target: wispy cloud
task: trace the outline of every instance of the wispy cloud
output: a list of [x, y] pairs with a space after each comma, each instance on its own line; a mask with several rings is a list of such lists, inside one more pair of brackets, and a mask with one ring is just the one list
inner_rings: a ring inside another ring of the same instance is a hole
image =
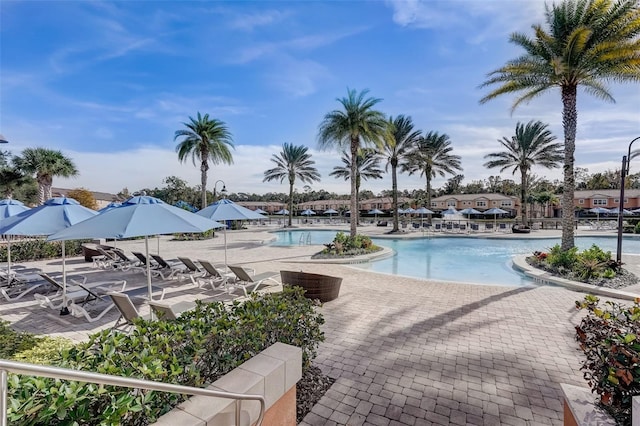
[[252, 31], [260, 27], [270, 26], [281, 23], [292, 15], [292, 11], [268, 10], [264, 11], [248, 14], [240, 14], [230, 21], [229, 25], [231, 28], [246, 31]]

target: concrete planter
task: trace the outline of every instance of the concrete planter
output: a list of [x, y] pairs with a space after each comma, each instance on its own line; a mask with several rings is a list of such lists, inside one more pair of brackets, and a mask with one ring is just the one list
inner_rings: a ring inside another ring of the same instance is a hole
[[[208, 388], [223, 391], [238, 393], [263, 395], [266, 400], [266, 410], [262, 426], [296, 426], [296, 383], [302, 378], [302, 352], [300, 348], [282, 343], [276, 343], [211, 384]], [[220, 426], [233, 424], [235, 413], [235, 401], [230, 399], [195, 396], [181, 404], [173, 410], [159, 418], [155, 426]], [[241, 425], [254, 425], [259, 414], [259, 403], [255, 401], [244, 401], [241, 406]]]

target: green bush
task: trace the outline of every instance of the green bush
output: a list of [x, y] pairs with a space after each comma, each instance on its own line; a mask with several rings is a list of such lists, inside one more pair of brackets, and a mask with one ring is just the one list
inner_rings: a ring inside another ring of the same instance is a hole
[[357, 234], [356, 236], [352, 237], [342, 232], [338, 232], [335, 237], [332, 243], [325, 244], [326, 248], [318, 254], [321, 256], [331, 255], [344, 256], [349, 256], [365, 254], [375, 252], [381, 250], [381, 248], [373, 244], [371, 238], [365, 235]]
[[74, 345], [74, 343], [68, 339], [45, 336], [46, 337], [39, 338], [35, 346], [28, 349], [17, 352], [12, 356], [14, 360], [33, 364], [52, 365], [58, 364], [62, 353], [66, 350], [71, 349]]
[[6, 359], [11, 358], [17, 353], [30, 349], [37, 345], [39, 341], [37, 337], [30, 333], [24, 332], [17, 332], [9, 327], [9, 322], [3, 321], [0, 320], [0, 358]]
[[[17, 262], [39, 260], [43, 259], [58, 258], [62, 256], [62, 242], [59, 241], [49, 242], [43, 239], [32, 239], [24, 241], [16, 242], [11, 244], [11, 253], [12, 261]], [[64, 242], [66, 256], [77, 256], [82, 254], [82, 245], [90, 240], [70, 240]], [[0, 262], [7, 262], [7, 246], [3, 244], [0, 248]]]
[[[246, 302], [226, 308], [223, 303], [201, 304], [175, 321], [151, 321], [137, 320], [130, 334], [115, 333], [107, 330], [91, 336], [89, 342], [63, 351], [60, 361], [62, 367], [192, 386], [202, 387], [214, 381], [275, 342], [288, 343], [302, 348], [304, 366], [308, 366], [316, 355], [317, 345], [325, 338], [319, 327], [325, 321], [315, 310], [316, 303], [305, 298], [301, 288], [287, 288], [281, 293], [255, 294]], [[46, 379], [11, 376], [9, 384], [10, 400], [8, 413], [10, 421], [22, 425], [100, 424], [105, 425], [144, 425], [154, 421], [187, 397], [182, 395]]]
[[640, 234], [640, 222], [639, 222], [635, 225], [634, 232], [636, 234]]
[[571, 270], [577, 261], [578, 257], [578, 251], [577, 246], [565, 251], [562, 250], [560, 245], [556, 244], [555, 246], [551, 248], [546, 259], [546, 262], [553, 267], [558, 268], [563, 268]]
[[632, 397], [640, 394], [640, 371], [638, 364], [640, 357], [640, 343], [638, 339], [640, 332], [640, 299], [636, 299], [632, 307], [626, 307], [614, 302], [606, 301], [606, 307], [599, 307], [599, 298], [588, 294], [582, 302], [575, 302], [578, 309], [587, 309], [587, 314], [576, 328], [576, 338], [586, 358], [581, 367], [584, 377], [595, 394], [599, 395], [599, 404], [612, 415], [618, 424], [631, 425], [631, 411]]

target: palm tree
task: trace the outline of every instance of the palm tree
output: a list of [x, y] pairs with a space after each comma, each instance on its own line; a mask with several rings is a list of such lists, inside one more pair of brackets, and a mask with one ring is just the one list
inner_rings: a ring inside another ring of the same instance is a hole
[[399, 164], [404, 164], [409, 154], [420, 138], [421, 130], [415, 130], [411, 117], [407, 117], [400, 115], [395, 118], [389, 117], [387, 124], [388, 131], [379, 147], [380, 153], [387, 161], [385, 171], [391, 166], [392, 178], [392, 193], [393, 203], [392, 207], [394, 213], [393, 228], [391, 232], [399, 232], [399, 226], [397, 178], [397, 169]]
[[[377, 179], [382, 179], [382, 171], [379, 165], [380, 159], [375, 150], [367, 148], [361, 148], [356, 155], [356, 205], [359, 205], [359, 198], [361, 183], [362, 180]], [[351, 156], [344, 150], [341, 159], [344, 166], [335, 166], [333, 170], [329, 175], [338, 178], [350, 179], [352, 175]], [[359, 224], [359, 209], [351, 210], [351, 217], [356, 217], [356, 224]]]
[[[326, 149], [336, 146], [343, 149], [348, 147], [351, 158], [351, 212], [358, 212], [356, 184], [357, 166], [356, 155], [363, 144], [377, 143], [383, 136], [386, 128], [386, 120], [382, 113], [372, 108], [382, 100], [375, 98], [366, 98], [369, 91], [365, 90], [359, 93], [354, 90], [349, 90], [346, 98], [338, 99], [344, 110], [335, 110], [326, 114], [319, 127], [318, 141], [321, 148]], [[357, 214], [352, 214], [350, 218], [350, 234], [353, 238], [357, 232]]]
[[51, 192], [53, 177], [74, 177], [78, 175], [78, 171], [72, 160], [63, 155], [61, 151], [42, 148], [28, 148], [22, 151], [22, 157], [16, 157], [14, 161], [18, 169], [30, 174], [35, 174], [38, 185], [38, 201], [40, 205], [52, 197]]
[[201, 179], [201, 208], [207, 207], [207, 193], [206, 189], [207, 181], [207, 176], [210, 161], [216, 165], [221, 163], [228, 164], [233, 164], [233, 158], [230, 149], [234, 147], [231, 134], [228, 129], [225, 123], [217, 119], [209, 118], [208, 113], [203, 116], [198, 111], [196, 119], [189, 117], [190, 122], [182, 124], [188, 128], [175, 131], [174, 141], [179, 138], [183, 138], [176, 148], [180, 162], [184, 162], [187, 157], [191, 156], [194, 166], [197, 159], [200, 163]]
[[521, 176], [520, 197], [522, 212], [522, 225], [527, 225], [527, 192], [529, 183], [528, 178], [532, 166], [539, 165], [550, 169], [558, 167], [563, 158], [562, 151], [562, 144], [552, 142], [557, 140], [548, 129], [548, 125], [541, 122], [532, 120], [525, 125], [519, 122], [516, 126], [515, 135], [510, 138], [503, 137], [499, 142], [505, 150], [500, 152], [485, 155], [485, 159], [489, 160], [483, 165], [488, 168], [495, 168], [500, 167], [500, 172], [513, 167], [513, 174], [520, 170]]
[[314, 165], [315, 161], [311, 160], [311, 156], [308, 152], [308, 147], [302, 146], [294, 146], [284, 142], [282, 151], [278, 155], [274, 154], [271, 159], [277, 166], [264, 172], [264, 177], [263, 182], [278, 180], [282, 183], [287, 177], [289, 184], [289, 215], [288, 226], [292, 227], [293, 205], [293, 198], [294, 186], [296, 178], [300, 179], [301, 181], [310, 183], [320, 181], [320, 175]]
[[411, 174], [418, 172], [426, 178], [426, 186], [427, 208], [431, 208], [431, 195], [432, 191], [431, 184], [432, 179], [439, 175], [443, 177], [447, 174], [455, 175], [455, 171], [461, 171], [461, 157], [457, 155], [452, 154], [451, 142], [448, 135], [431, 131], [423, 137], [419, 138], [414, 148], [408, 155], [408, 161], [403, 169]]
[[545, 19], [548, 29], [544, 29], [541, 25], [533, 25], [535, 39], [519, 32], [512, 34], [510, 41], [524, 49], [524, 54], [491, 73], [481, 87], [499, 86], [479, 101], [483, 103], [504, 94], [519, 93], [511, 110], [555, 88], [560, 88], [563, 109], [564, 149], [564, 178], [562, 202], [562, 251], [574, 247], [574, 160], [577, 119], [577, 86], [584, 87], [585, 92], [607, 101], [615, 101], [604, 84], [610, 82], [640, 81], [640, 53], [638, 37], [640, 30], [640, 9], [636, 0], [567, 0], [561, 3], [546, 7]]

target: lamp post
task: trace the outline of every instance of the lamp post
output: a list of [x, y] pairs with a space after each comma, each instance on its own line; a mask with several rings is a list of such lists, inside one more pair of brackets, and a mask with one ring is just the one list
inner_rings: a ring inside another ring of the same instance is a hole
[[214, 184], [214, 189], [213, 194], [214, 202], [217, 201], [216, 196], [216, 191], [217, 185], [218, 183], [222, 183], [222, 188], [220, 192], [222, 198], [225, 198], [227, 193], [225, 182], [221, 180], [217, 180]]
[[626, 176], [628, 176], [631, 157], [631, 148], [634, 142], [640, 139], [640, 137], [635, 137], [630, 143], [628, 147], [628, 154], [622, 158], [621, 178], [618, 219], [617, 247], [616, 260], [620, 263], [622, 259], [622, 240], [623, 226], [624, 204], [624, 197]]

